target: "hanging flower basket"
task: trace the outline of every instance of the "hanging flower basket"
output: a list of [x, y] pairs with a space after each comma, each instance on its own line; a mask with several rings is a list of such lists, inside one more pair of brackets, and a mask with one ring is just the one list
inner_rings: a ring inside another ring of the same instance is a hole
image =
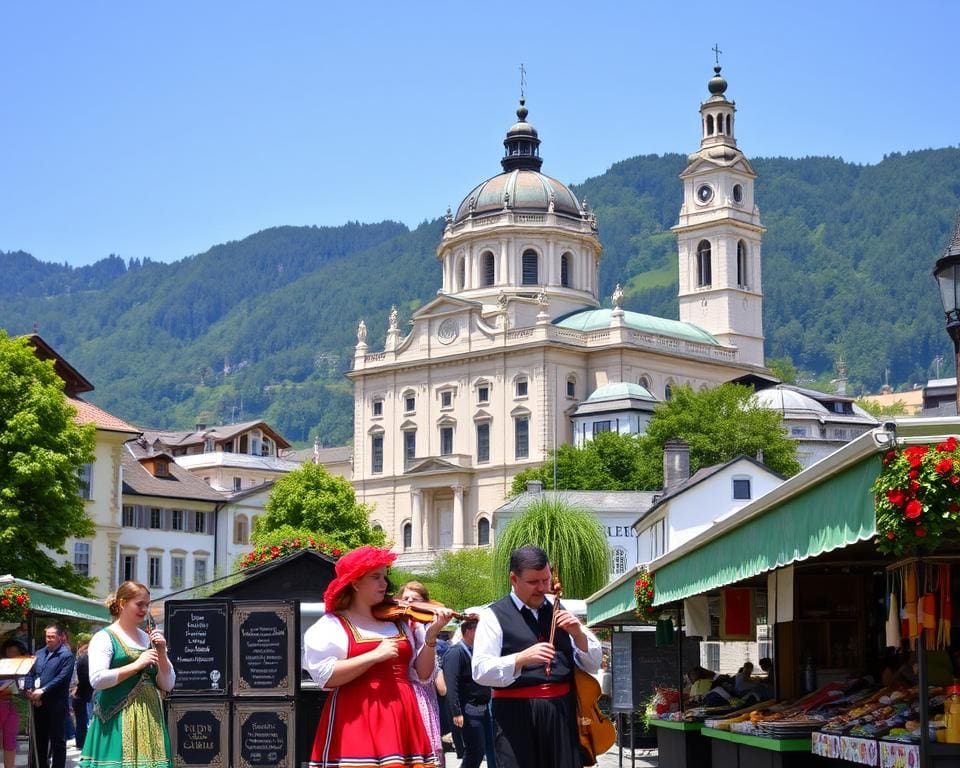
[[873, 486], [877, 521], [877, 546], [880, 551], [897, 555], [914, 552], [919, 546], [930, 552], [941, 543], [942, 536], [949, 532], [960, 532], [960, 444], [955, 436], [939, 444], [910, 446], [900, 451], [889, 451], [884, 456], [882, 469]]
[[311, 537], [288, 539], [272, 545], [259, 545], [243, 557], [240, 563], [241, 568], [253, 567], [288, 555], [304, 549], [311, 549], [334, 558], [338, 558], [343, 554], [343, 550], [339, 547], [331, 545], [311, 536]]
[[654, 580], [653, 576], [649, 574], [645, 567], [641, 567], [637, 579], [635, 583], [634, 592], [636, 604], [636, 613], [639, 618], [645, 621], [652, 621], [654, 618], [654, 609], [653, 605], [654, 593]]
[[30, 604], [29, 594], [22, 586], [7, 586], [0, 591], [0, 623], [14, 623], [18, 626], [26, 617]]

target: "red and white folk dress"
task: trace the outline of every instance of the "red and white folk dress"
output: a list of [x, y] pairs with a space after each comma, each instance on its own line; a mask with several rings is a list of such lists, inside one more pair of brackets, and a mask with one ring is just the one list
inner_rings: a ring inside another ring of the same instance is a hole
[[375, 664], [357, 678], [331, 691], [325, 703], [315, 737], [309, 764], [313, 768], [437, 768], [412, 684], [414, 648], [412, 635], [400, 625], [391, 624], [384, 634], [376, 634], [367, 629], [360, 631], [347, 618], [337, 615], [326, 615], [307, 631], [304, 641], [304, 666], [322, 687], [328, 681], [335, 660], [356, 657], [375, 649], [384, 638], [400, 636], [398, 658]]

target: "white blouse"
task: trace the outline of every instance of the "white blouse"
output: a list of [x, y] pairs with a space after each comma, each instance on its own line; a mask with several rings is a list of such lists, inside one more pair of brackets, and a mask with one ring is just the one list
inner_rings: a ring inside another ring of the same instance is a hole
[[[113, 647], [109, 632], [116, 631], [118, 637], [129, 647], [140, 650], [147, 650], [150, 646], [149, 636], [141, 629], [137, 630], [138, 635], [136, 640], [119, 631], [115, 626], [108, 630], [100, 630], [93, 635], [88, 647], [89, 671], [90, 682], [93, 688], [97, 690], [113, 687], [118, 684], [118, 669], [110, 669], [113, 652]], [[171, 663], [169, 673], [159, 672], [157, 676], [157, 686], [163, 690], [168, 691], [173, 689], [176, 677], [175, 671]]]
[[[304, 639], [302, 666], [323, 690], [332, 690], [325, 685], [332, 675], [336, 661], [346, 659], [348, 651], [348, 636], [336, 614], [325, 614], [306, 631]], [[418, 676], [414, 663], [425, 642], [425, 627], [416, 623], [413, 630], [403, 622], [400, 625], [414, 649], [408, 673], [411, 681], [427, 684], [433, 681], [437, 675], [438, 669], [436, 661], [430, 675], [425, 679]], [[397, 624], [383, 622], [377, 629], [354, 627], [362, 639], [379, 639], [398, 636]]]

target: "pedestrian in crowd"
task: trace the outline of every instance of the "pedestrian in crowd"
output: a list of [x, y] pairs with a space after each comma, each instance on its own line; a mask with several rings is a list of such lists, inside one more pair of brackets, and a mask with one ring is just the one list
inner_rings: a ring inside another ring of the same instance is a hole
[[388, 592], [387, 568], [397, 556], [388, 550], [365, 545], [341, 557], [335, 566], [336, 576], [324, 593], [325, 614], [306, 632], [304, 639], [303, 666], [322, 688], [331, 692], [324, 703], [309, 763], [312, 768], [333, 768], [349, 765], [382, 765], [436, 768], [437, 764], [412, 682], [429, 683], [436, 677], [436, 638], [452, 613], [442, 608], [430, 624], [411, 627], [405, 622], [381, 621], [374, 616], [373, 608], [383, 602]]
[[[14, 702], [13, 698], [18, 692], [17, 678], [11, 678], [6, 680], [0, 680], [0, 745], [3, 751], [3, 768], [14, 768], [16, 760], [17, 737], [20, 721], [20, 717]], [[16, 639], [11, 639], [4, 642], [0, 651], [0, 655], [4, 658], [11, 658], [26, 656], [26, 647]]]
[[[442, 740], [442, 732], [439, 713], [438, 693], [434, 679], [427, 683], [422, 683], [418, 680], [414, 680], [413, 685], [424, 724], [430, 739], [437, 765], [441, 768], [445, 767], [445, 757]], [[411, 581], [402, 585], [398, 591], [398, 599], [402, 602], [429, 602], [429, 593], [425, 585], [417, 581]], [[440, 649], [439, 645], [442, 641], [437, 637], [436, 654], [439, 660], [440, 654]], [[411, 621], [411, 628], [415, 624]]]
[[493, 747], [492, 719], [489, 710], [491, 689], [474, 682], [472, 675], [472, 663], [473, 649], [478, 621], [474, 619], [466, 619], [460, 626], [462, 640], [449, 650], [444, 662], [444, 676], [447, 686], [447, 701], [455, 725], [462, 730], [464, 745], [463, 759], [460, 768], [478, 768], [486, 755], [487, 768], [497, 768]]
[[105, 602], [114, 623], [93, 635], [87, 651], [89, 680], [93, 690], [93, 720], [89, 725], [79, 763], [80, 768], [106, 768], [127, 767], [172, 768], [172, 752], [159, 690], [172, 691], [177, 676], [168, 656], [166, 639], [156, 627], [148, 633], [139, 627], [147, 619], [150, 602], [150, 591], [141, 583], [126, 580]]
[[89, 670], [88, 643], [80, 643], [77, 650], [72, 697], [72, 705], [76, 730], [76, 748], [82, 750], [84, 745], [89, 721], [88, 708], [92, 699], [93, 691], [89, 676]]
[[[592, 674], [599, 669], [603, 652], [599, 641], [567, 610], [555, 608], [548, 596], [552, 587], [552, 573], [547, 554], [538, 547], [530, 545], [513, 550], [509, 559], [511, 592], [481, 613], [475, 639], [472, 665], [473, 679], [481, 685], [492, 687], [492, 710], [497, 768], [582, 768], [575, 713], [576, 707], [571, 683], [575, 665]], [[557, 627], [553, 645], [549, 641], [553, 620]]]
[[35, 664], [27, 678], [27, 696], [34, 708], [33, 713], [37, 762], [45, 768], [48, 764], [48, 759], [52, 759], [52, 768], [64, 768], [66, 760], [66, 738], [65, 725], [68, 714], [69, 687], [74, 667], [74, 657], [69, 648], [65, 643], [66, 633], [61, 625], [53, 623], [44, 628], [45, 646], [37, 652]]

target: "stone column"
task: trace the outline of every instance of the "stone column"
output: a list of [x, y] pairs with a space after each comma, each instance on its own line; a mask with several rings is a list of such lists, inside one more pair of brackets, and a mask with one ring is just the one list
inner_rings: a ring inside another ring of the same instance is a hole
[[454, 493], [453, 508], [453, 530], [452, 547], [455, 549], [461, 548], [465, 545], [464, 536], [464, 487], [460, 485], [456, 485], [451, 487]]
[[423, 495], [422, 491], [416, 490], [411, 491], [412, 513], [411, 517], [412, 535], [412, 549], [418, 551], [423, 549]]

